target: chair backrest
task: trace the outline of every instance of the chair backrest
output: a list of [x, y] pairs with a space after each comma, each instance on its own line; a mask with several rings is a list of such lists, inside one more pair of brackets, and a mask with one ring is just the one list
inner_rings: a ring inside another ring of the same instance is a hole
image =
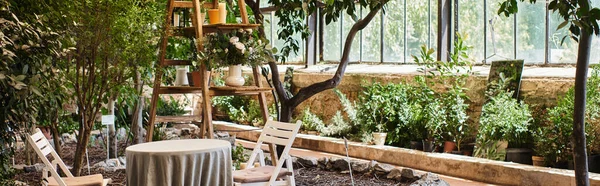
[[302, 122], [297, 120], [296, 124], [273, 121], [267, 121], [264, 127], [251, 156], [250, 157], [247, 163], [247, 167], [249, 168], [253, 167], [254, 162], [257, 157], [258, 156], [261, 167], [265, 165], [264, 160], [264, 155], [261, 147], [263, 143], [268, 143], [276, 145], [280, 145], [285, 147], [282, 154], [278, 159], [275, 171], [271, 177], [270, 183], [274, 182], [283, 165], [283, 163], [287, 163], [287, 170], [293, 173], [293, 169], [291, 159], [289, 152], [297, 134]]
[[[67, 177], [73, 177], [73, 176], [64, 163], [39, 128], [35, 130], [37, 131], [32, 135], [27, 137], [28, 143], [32, 146], [36, 153], [44, 163], [46, 167], [43, 173], [43, 178], [47, 180], [47, 171], [49, 171], [52, 177], [57, 181], [60, 186], [66, 186], [65, 182], [61, 178], [57, 171], [57, 168], [61, 167], [61, 170], [65, 173]], [[51, 163], [47, 157], [49, 153], [53, 159]]]

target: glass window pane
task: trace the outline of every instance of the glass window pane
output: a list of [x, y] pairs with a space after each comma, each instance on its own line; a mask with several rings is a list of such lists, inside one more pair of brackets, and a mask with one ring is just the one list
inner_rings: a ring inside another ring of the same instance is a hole
[[[362, 31], [363, 42], [362, 43], [362, 61], [367, 62], [381, 62], [380, 56], [381, 52], [381, 47], [380, 43], [381, 39], [381, 34], [380, 30], [381, 26], [381, 12], [378, 12], [368, 25]], [[362, 11], [362, 16], [366, 16], [370, 11], [368, 7], [364, 7]]]
[[428, 1], [407, 1], [406, 7], [407, 21], [406, 29], [407, 35], [407, 45], [408, 51], [406, 58], [406, 62], [413, 62], [412, 55], [419, 55], [420, 46], [425, 45], [429, 42], [428, 39], [429, 30], [428, 25]]
[[[594, 63], [595, 64], [600, 63], [600, 53], [598, 52], [597, 52], [600, 47], [600, 37], [598, 36], [593, 36], [591, 48], [592, 50], [590, 58], [590, 64]], [[596, 7], [600, 8], [600, 1], [592, 1], [592, 7]]]
[[335, 22], [331, 22], [327, 25], [325, 25], [323, 33], [323, 59], [327, 61], [331, 61], [340, 62], [341, 40], [340, 20], [339, 19]]
[[[357, 32], [353, 40], [352, 46], [350, 51], [349, 60], [351, 62], [356, 62], [360, 60], [360, 44], [361, 46], [360, 39], [360, 32]], [[355, 23], [355, 22], [350, 15], [344, 13], [343, 20], [343, 30], [342, 34], [344, 43], [342, 43], [342, 47], [343, 47], [350, 29]], [[357, 18], [360, 18], [360, 6], [356, 5], [356, 11], [355, 11]]]
[[273, 40], [274, 38], [271, 31], [271, 14], [269, 13], [265, 14], [263, 14], [264, 18], [264, 22], [263, 25], [265, 33], [266, 38], [269, 39], [270, 43], [273, 44]]
[[526, 3], [519, 3], [519, 12], [517, 15], [517, 59], [525, 59], [525, 63], [535, 63], [540, 64], [544, 63], [545, 37], [545, 1], [539, 1], [534, 4]]
[[[565, 27], [559, 30], [556, 29], [560, 23], [561, 24], [564, 21], [562, 17], [558, 16], [558, 12], [551, 12], [549, 28], [550, 30], [549, 46], [550, 50], [550, 63], [575, 63], [577, 55], [577, 42], [568, 37], [568, 27]], [[566, 36], [566, 37], [561, 45], [561, 40]]]
[[486, 34], [487, 40], [487, 44], [486, 48], [488, 61], [498, 60], [513, 59], [514, 57], [514, 33], [514, 29], [513, 25], [514, 21], [513, 14], [509, 17], [502, 15], [498, 15], [497, 12], [500, 4], [506, 0], [489, 0], [487, 4], [488, 4], [487, 14], [488, 16], [487, 25], [488, 31]]
[[469, 57], [477, 63], [481, 63], [485, 57], [484, 56], [484, 49], [485, 51], [484, 42], [485, 33], [484, 28], [485, 23], [484, 16], [484, 2], [480, 0], [460, 0], [459, 3], [459, 33], [463, 34], [463, 37], [466, 37], [465, 44], [469, 45], [473, 47], [468, 53], [470, 55]]
[[[299, 45], [299, 49], [297, 53], [291, 52], [287, 59], [286, 63], [288, 62], [292, 63], [297, 62], [303, 62], [304, 56], [304, 48], [305, 43], [304, 42], [301, 38], [300, 34], [295, 34], [291, 37], [293, 38], [297, 41]], [[285, 44], [285, 40], [277, 38], [278, 31], [279, 33], [279, 26], [276, 24], [279, 22], [279, 18], [277, 16], [273, 16], [273, 22], [272, 20], [273, 27], [273, 31], [276, 31], [277, 33], [274, 33], [273, 39], [276, 41], [272, 42], [274, 48], [275, 46], [280, 52]]]
[[404, 62], [404, 14], [403, 10], [404, 4], [404, 0], [391, 0], [386, 4], [386, 8], [384, 22], [384, 44], [383, 48], [384, 56], [384, 62]]
[[[437, 30], [438, 26], [437, 22], [438, 6], [437, 0], [429, 0], [430, 6], [431, 4], [430, 13], [430, 17], [431, 27], [429, 28], [431, 37], [430, 42], [430, 48], [436, 48], [437, 44]], [[437, 53], [434, 53], [434, 56], [437, 56]]]

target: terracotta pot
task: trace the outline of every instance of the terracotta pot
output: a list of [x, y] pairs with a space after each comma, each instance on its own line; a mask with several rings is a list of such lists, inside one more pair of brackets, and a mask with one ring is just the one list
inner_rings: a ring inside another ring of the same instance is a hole
[[450, 153], [456, 149], [456, 143], [451, 141], [445, 141], [444, 144], [444, 152], [446, 153]]
[[379, 146], [383, 146], [385, 144], [385, 140], [387, 135], [387, 133], [372, 133], [374, 142], [375, 145]]
[[190, 73], [188, 73], [188, 75], [189, 85], [195, 87], [201, 87], [202, 85], [202, 80], [200, 71], [194, 71]]
[[210, 9], [208, 10], [209, 22], [211, 24], [216, 24], [221, 23], [220, 20], [220, 14], [219, 9]]
[[423, 144], [423, 151], [426, 152], [434, 152], [436, 150], [435, 145], [432, 141], [423, 140], [422, 142]]
[[410, 141], [410, 147], [411, 149], [420, 150], [422, 151], [423, 149], [423, 142], [421, 141]]
[[532, 156], [532, 161], [534, 166], [538, 166], [543, 167], [544, 165], [544, 157], [536, 156]]

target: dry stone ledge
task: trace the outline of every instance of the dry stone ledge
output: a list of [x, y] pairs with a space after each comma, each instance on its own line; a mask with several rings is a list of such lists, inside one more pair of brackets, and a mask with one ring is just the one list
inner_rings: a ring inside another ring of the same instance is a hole
[[394, 170], [394, 166], [389, 164], [381, 163], [377, 163], [376, 165], [375, 163], [374, 170], [375, 174], [384, 175], [389, 173], [393, 168]]
[[369, 161], [371, 162], [359, 161], [351, 161], [352, 169], [354, 172], [361, 173], [367, 173], [371, 171], [371, 170], [377, 162], [374, 160]]
[[402, 170], [399, 168], [395, 168], [393, 169], [392, 169], [386, 177], [388, 179], [392, 179], [398, 181], [402, 180]]
[[330, 167], [329, 170], [342, 171], [350, 170], [349, 169], [349, 163], [347, 159], [343, 158], [331, 158], [329, 162], [330, 165], [332, 165], [327, 167]]
[[298, 156], [297, 163], [305, 167], [317, 167], [318, 163], [318, 159], [314, 157], [299, 157]]
[[412, 186], [450, 186], [447, 182], [439, 178], [438, 174], [430, 173], [429, 172], [425, 174], [420, 179], [409, 185]]
[[328, 164], [329, 166], [329, 158], [325, 157], [322, 157], [317, 160], [318, 164], [318, 168], [325, 170], [327, 167]]

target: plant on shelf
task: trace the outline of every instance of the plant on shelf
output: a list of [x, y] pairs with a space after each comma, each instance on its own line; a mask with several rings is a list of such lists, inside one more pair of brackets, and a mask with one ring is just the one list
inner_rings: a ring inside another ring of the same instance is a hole
[[[496, 149], [499, 147], [489, 145], [496, 143], [488, 143], [493, 142], [505, 141], [509, 143], [511, 147], [523, 147], [531, 138], [531, 134], [529, 130], [529, 127], [533, 119], [530, 112], [528, 105], [513, 98], [513, 91], [509, 91], [508, 88], [509, 79], [500, 74], [499, 82], [493, 82], [490, 89], [486, 94], [488, 101], [482, 108], [482, 113], [480, 119], [480, 123], [478, 131], [478, 147], [483, 149], [488, 148]], [[486, 158], [486, 153], [480, 153], [475, 156]], [[477, 151], [482, 152], [487, 150]]]
[[245, 81], [241, 74], [241, 65], [248, 65], [254, 67], [260, 65], [264, 62], [265, 57], [269, 55], [270, 51], [266, 49], [267, 47], [268, 41], [259, 39], [257, 35], [257, 31], [240, 29], [228, 32], [209, 33], [204, 39], [204, 50], [199, 53], [198, 59], [206, 65], [210, 69], [214, 69], [222, 67], [229, 67], [229, 75], [225, 80], [225, 84], [231, 86], [243, 86]]

